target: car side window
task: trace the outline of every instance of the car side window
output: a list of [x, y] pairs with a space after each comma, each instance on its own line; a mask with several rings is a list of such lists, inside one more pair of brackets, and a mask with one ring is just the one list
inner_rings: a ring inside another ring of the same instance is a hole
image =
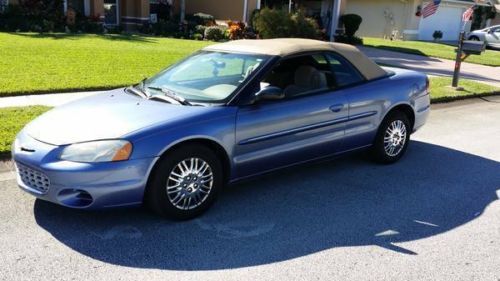
[[342, 87], [357, 83], [364, 81], [364, 77], [344, 58], [337, 54], [333, 53], [327, 53], [326, 56], [330, 65], [335, 81], [335, 87]]
[[261, 82], [260, 87], [261, 89], [268, 86], [278, 87], [282, 89], [286, 98], [291, 98], [311, 94], [330, 89], [333, 84], [333, 76], [330, 69], [328, 61], [322, 54], [315, 54], [311, 55], [307, 55], [294, 57], [283, 60], [270, 71]]

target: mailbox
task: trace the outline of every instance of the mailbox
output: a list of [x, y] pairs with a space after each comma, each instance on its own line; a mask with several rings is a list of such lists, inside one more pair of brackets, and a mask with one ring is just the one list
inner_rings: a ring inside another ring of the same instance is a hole
[[486, 47], [485, 43], [482, 41], [463, 41], [462, 52], [466, 55], [479, 55], [483, 52], [485, 51], [485, 47]]

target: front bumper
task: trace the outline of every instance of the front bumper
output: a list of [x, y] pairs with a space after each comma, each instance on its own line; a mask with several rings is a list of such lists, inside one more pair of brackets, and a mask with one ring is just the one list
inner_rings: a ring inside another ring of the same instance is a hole
[[[13, 150], [13, 159], [16, 163], [17, 177], [17, 183], [23, 190], [41, 199], [72, 208], [87, 209], [96, 209], [114, 207], [138, 205], [142, 204], [144, 192], [149, 174], [157, 158], [132, 159], [127, 161], [99, 163], [81, 163], [59, 160], [62, 147], [51, 145], [35, 140], [21, 131], [16, 140], [16, 144]], [[43, 184], [41, 189], [37, 182]]]

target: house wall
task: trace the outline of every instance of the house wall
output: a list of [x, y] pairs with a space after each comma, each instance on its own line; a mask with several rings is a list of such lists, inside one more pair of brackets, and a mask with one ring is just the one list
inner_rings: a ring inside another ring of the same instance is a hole
[[397, 30], [399, 37], [402, 37], [405, 30], [417, 30], [418, 28], [419, 18], [415, 16], [416, 8], [420, 1], [408, 0], [381, 0], [377, 1], [369, 0], [344, 0], [343, 7], [343, 14], [348, 14], [352, 13], [360, 15], [363, 19], [363, 20], [356, 36], [383, 37], [390, 37], [393, 30]]
[[145, 23], [149, 22], [149, 0], [120, 0], [120, 18], [121, 24], [123, 24], [126, 29], [133, 29], [138, 26], [142, 26]]
[[102, 0], [91, 0], [90, 11], [91, 11], [91, 15], [95, 16], [99, 16], [102, 19], [104, 19], [104, 1]]
[[[190, 0], [186, 2], [186, 13], [196, 13], [200, 12], [212, 15], [218, 20], [234, 20], [243, 21], [244, 19], [243, 13], [244, 9], [244, 0], [217, 0], [215, 5], [215, 1], [200, 0]], [[258, 0], [248, 0], [247, 17], [246, 19], [249, 20], [252, 11], [256, 9]]]
[[216, 5], [213, 1], [199, 0], [190, 0], [186, 2], [186, 13], [195, 13], [199, 12], [206, 13], [212, 15], [217, 19], [226, 20], [242, 20], [243, 14], [243, 0], [218, 0]]

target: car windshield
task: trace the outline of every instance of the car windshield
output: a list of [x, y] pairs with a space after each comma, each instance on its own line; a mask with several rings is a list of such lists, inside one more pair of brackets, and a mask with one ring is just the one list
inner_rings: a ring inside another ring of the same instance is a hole
[[269, 57], [264, 55], [243, 54], [239, 54], [219, 52], [211, 52], [201, 51], [174, 65], [166, 69], [150, 79], [145, 80], [142, 84], [142, 90], [147, 92], [150, 96], [170, 94], [190, 102], [205, 102], [212, 103], [223, 102], [227, 100], [245, 80], [249, 77], [251, 73], [260, 68]]

